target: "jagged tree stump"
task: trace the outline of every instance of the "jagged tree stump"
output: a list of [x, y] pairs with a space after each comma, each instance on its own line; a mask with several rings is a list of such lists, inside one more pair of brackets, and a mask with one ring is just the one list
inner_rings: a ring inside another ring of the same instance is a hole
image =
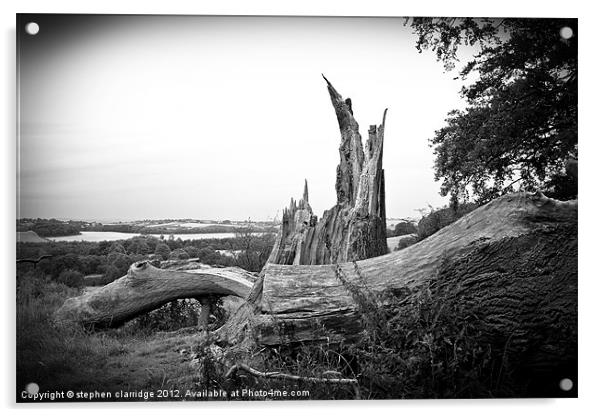
[[341, 141], [339, 149], [340, 162], [337, 168], [336, 185], [337, 205], [326, 211], [321, 219], [317, 221], [309, 204], [308, 190], [306, 181], [303, 197], [298, 203], [292, 200], [289, 207], [284, 210], [281, 229], [268, 262], [278, 264], [311, 265], [330, 264], [361, 260], [387, 254], [384, 170], [382, 166], [384, 131], [386, 109], [380, 126], [370, 126], [368, 139], [364, 148], [358, 124], [353, 115], [350, 98], [345, 100], [324, 76], [337, 119], [341, 135]]

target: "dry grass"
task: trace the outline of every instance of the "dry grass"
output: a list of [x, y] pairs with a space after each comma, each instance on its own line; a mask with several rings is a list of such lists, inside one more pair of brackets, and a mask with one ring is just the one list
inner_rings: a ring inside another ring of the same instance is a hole
[[53, 323], [52, 314], [66, 298], [77, 295], [79, 291], [45, 279], [38, 274], [30, 272], [19, 278], [17, 301], [17, 387], [20, 391], [28, 382], [36, 382], [42, 390], [96, 390], [109, 391], [143, 389], [167, 389], [177, 387], [194, 386], [195, 369], [188, 354], [197, 343], [193, 336], [148, 335], [127, 329], [92, 332], [77, 326], [67, 327]]

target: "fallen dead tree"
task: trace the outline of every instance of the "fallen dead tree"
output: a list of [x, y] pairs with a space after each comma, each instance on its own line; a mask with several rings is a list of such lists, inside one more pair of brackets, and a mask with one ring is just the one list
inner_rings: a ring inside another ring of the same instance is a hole
[[[179, 271], [157, 269], [144, 261], [132, 265], [127, 275], [95, 292], [67, 300], [56, 314], [57, 319], [102, 327], [113, 327], [175, 299], [235, 295], [245, 300], [237, 312], [213, 335], [220, 346], [249, 349], [259, 346], [291, 346], [301, 343], [353, 342], [365, 335], [367, 320], [379, 320], [369, 312], [389, 308], [387, 294], [393, 294], [398, 311], [409, 311], [426, 299], [436, 299], [429, 314], [436, 320], [442, 306], [449, 306], [447, 314], [460, 321], [470, 321], [475, 331], [472, 336], [480, 346], [498, 346], [503, 369], [513, 369], [553, 381], [558, 377], [575, 377], [577, 350], [577, 201], [562, 202], [548, 198], [542, 194], [518, 193], [503, 196], [477, 209], [429, 237], [407, 248], [390, 254], [363, 259], [367, 251], [348, 252], [349, 246], [343, 245], [327, 250], [332, 264], [307, 265], [302, 262], [268, 262], [257, 280], [241, 269], [225, 268]], [[298, 260], [305, 241], [317, 242], [303, 226], [313, 227], [310, 216], [301, 216], [307, 209], [305, 192], [304, 203], [295, 206], [293, 218], [299, 227], [284, 227], [272, 254], [279, 259]], [[363, 211], [373, 233], [363, 233], [354, 248], [370, 248], [372, 238], [381, 236], [379, 217]], [[368, 193], [377, 213], [384, 214], [382, 178], [368, 175], [375, 190]], [[328, 84], [333, 104], [351, 115], [351, 109]], [[328, 230], [344, 230], [344, 223], [331, 222]], [[354, 181], [344, 181], [341, 186], [355, 188]], [[334, 208], [348, 207], [345, 198]], [[380, 166], [376, 157], [374, 167], [377, 174]], [[311, 249], [307, 254], [327, 253]]]
[[183, 271], [164, 270], [153, 267], [150, 263], [144, 261], [133, 264], [130, 268], [127, 275], [97, 290], [68, 300], [56, 313], [57, 319], [77, 322], [98, 327], [116, 327], [131, 319], [174, 300], [190, 298], [202, 298], [208, 295], [224, 296], [231, 295], [246, 297], [252, 287], [252, 275], [240, 268], [214, 268]]
[[528, 331], [546, 328], [546, 334], [553, 339], [562, 334], [576, 333], [577, 265], [577, 202], [562, 202], [537, 194], [512, 194], [500, 198], [474, 211], [428, 238], [406, 249], [382, 256], [361, 261], [329, 265], [288, 265], [268, 264], [254, 285], [245, 270], [226, 268], [180, 271], [159, 270], [144, 262], [133, 264], [128, 275], [94, 292], [68, 300], [57, 313], [58, 319], [105, 326], [116, 326], [127, 320], [175, 299], [202, 297], [208, 295], [235, 295], [247, 300], [246, 304], [219, 332], [220, 338], [231, 345], [247, 339], [261, 345], [276, 345], [303, 341], [350, 340], [360, 335], [363, 329], [358, 298], [364, 293], [374, 295], [397, 290], [415, 292], [432, 285], [454, 285], [458, 303], [469, 303], [483, 318], [485, 328], [501, 334], [523, 334], [519, 339], [529, 344]]
[[45, 255], [43, 255], [35, 259], [31, 258], [25, 258], [17, 259], [16, 262], [17, 264], [22, 263], [31, 263], [35, 265], [36, 265], [40, 262], [45, 259], [51, 258], [54, 255], [47, 254]]

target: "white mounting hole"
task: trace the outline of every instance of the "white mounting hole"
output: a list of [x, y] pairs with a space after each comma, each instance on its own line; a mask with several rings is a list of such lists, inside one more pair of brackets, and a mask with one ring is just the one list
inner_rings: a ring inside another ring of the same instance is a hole
[[573, 31], [571, 27], [565, 26], [566, 27], [562, 27], [560, 31], [560, 35], [563, 39], [567, 40], [573, 37]]
[[28, 394], [33, 395], [38, 394], [39, 390], [39, 387], [37, 383], [31, 382], [26, 385], [25, 390], [26, 390]]
[[25, 27], [25, 31], [30, 35], [35, 35], [39, 32], [40, 28], [38, 24], [34, 22], [29, 22], [31, 23], [27, 23]]
[[565, 378], [560, 381], [559, 385], [562, 391], [570, 391], [573, 387], [573, 382], [571, 379], [567, 378]]

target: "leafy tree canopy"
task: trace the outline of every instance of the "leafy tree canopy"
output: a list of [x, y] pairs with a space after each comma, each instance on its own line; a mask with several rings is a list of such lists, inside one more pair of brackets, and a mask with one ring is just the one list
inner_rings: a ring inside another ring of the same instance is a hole
[[155, 248], [155, 255], [156, 255], [162, 258], [160, 259], [166, 260], [169, 258], [171, 251], [170, 247], [167, 244], [163, 243], [158, 243]]
[[510, 191], [542, 189], [558, 198], [573, 198], [576, 194], [576, 180], [565, 174], [564, 165], [569, 157], [577, 158], [577, 19], [488, 19], [466, 18], [414, 18], [410, 24], [418, 36], [417, 47], [419, 51], [432, 50], [449, 71], [457, 61], [458, 48], [463, 45], [478, 47], [479, 51], [470, 62], [461, 69], [459, 76], [465, 79], [470, 74], [478, 75], [477, 80], [460, 91], [467, 102], [466, 109], [450, 111], [445, 126], [436, 132], [430, 143], [435, 153], [435, 180], [442, 180], [441, 195], [450, 195], [452, 204], [473, 199], [482, 203]]

